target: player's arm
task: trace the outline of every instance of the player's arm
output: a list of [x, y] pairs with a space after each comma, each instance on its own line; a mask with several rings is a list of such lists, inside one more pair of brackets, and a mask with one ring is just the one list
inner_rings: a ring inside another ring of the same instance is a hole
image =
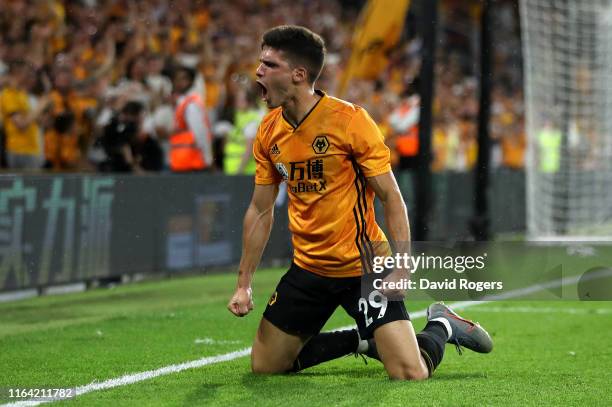
[[[402, 254], [406, 253], [410, 256], [410, 230], [406, 206], [403, 199], [398, 185], [392, 172], [390, 171], [380, 175], [367, 178], [369, 184], [382, 203], [384, 210], [385, 224], [387, 228], [392, 245], [396, 253]], [[409, 270], [403, 269], [395, 269], [390, 274], [385, 277], [384, 281], [392, 282], [396, 282], [409, 279], [410, 275]], [[405, 290], [395, 289], [381, 290], [387, 297], [399, 300], [403, 300], [405, 296]]]
[[[353, 139], [353, 154], [367, 180], [369, 185], [383, 204], [385, 219], [389, 240], [396, 255], [410, 254], [410, 232], [406, 207], [390, 166], [390, 151], [384, 143], [384, 139], [377, 125], [364, 110], [359, 110], [349, 125], [349, 134]], [[383, 282], [398, 282], [406, 280], [411, 276], [407, 269], [397, 268], [385, 276]], [[383, 289], [382, 293], [391, 299], [403, 299], [405, 295], [405, 290], [395, 289]]]
[[384, 210], [385, 224], [390, 235], [391, 240], [395, 246], [395, 250], [401, 253], [408, 252], [410, 241], [410, 230], [406, 206], [403, 199], [398, 185], [392, 171], [387, 173], [372, 177], [366, 178], [369, 184], [383, 205]]
[[264, 249], [268, 241], [273, 221], [273, 213], [274, 205], [278, 192], [278, 184], [260, 185], [256, 184], [251, 202], [246, 212], [243, 225], [242, 250], [236, 290], [228, 305], [228, 309], [237, 316], [243, 316], [249, 313], [253, 308], [251, 283], [255, 271], [259, 263]]
[[410, 239], [410, 232], [406, 207], [401, 194], [399, 187], [391, 170], [389, 148], [385, 145], [383, 137], [378, 127], [365, 110], [361, 109], [353, 117], [348, 127], [347, 132], [352, 144], [353, 156], [371, 187], [384, 206], [385, 223], [397, 251], [407, 252]]

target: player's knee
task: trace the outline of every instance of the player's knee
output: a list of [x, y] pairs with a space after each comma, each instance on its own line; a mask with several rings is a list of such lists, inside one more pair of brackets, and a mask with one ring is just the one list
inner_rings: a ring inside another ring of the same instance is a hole
[[387, 369], [390, 379], [395, 380], [411, 380], [418, 381], [427, 379], [429, 375], [428, 369], [424, 366], [420, 365], [411, 365], [403, 363], [397, 363]]
[[273, 361], [260, 354], [256, 352], [251, 352], [251, 369], [252, 373], [257, 374], [275, 374], [284, 373], [289, 371], [292, 365], [291, 363], [283, 361]]
[[251, 369], [252, 373], [257, 374], [269, 374], [274, 373], [271, 368], [270, 363], [266, 363], [265, 359], [259, 356], [254, 352], [251, 355]]
[[274, 373], [270, 367], [270, 366], [263, 362], [255, 358], [252, 358], [251, 363], [251, 369], [252, 373], [257, 374], [269, 374]]

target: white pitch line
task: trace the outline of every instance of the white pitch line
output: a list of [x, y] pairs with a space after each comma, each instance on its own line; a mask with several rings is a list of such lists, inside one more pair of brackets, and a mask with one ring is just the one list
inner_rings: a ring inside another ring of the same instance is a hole
[[[75, 388], [77, 396], [100, 390], [108, 389], [131, 384], [174, 373], [189, 369], [197, 368], [222, 362], [231, 361], [250, 354], [251, 347], [232, 352], [204, 358], [179, 364], [171, 365], [157, 369], [138, 373], [125, 375], [118, 378], [107, 380], [103, 382], [95, 382]], [[564, 278], [515, 290], [498, 295], [483, 297], [482, 301], [462, 301], [451, 304], [453, 309], [463, 309], [477, 305], [489, 303], [495, 300], [507, 299], [520, 297], [547, 289], [555, 288], [575, 284], [580, 280], [580, 276]], [[5, 404], [0, 407], [11, 407], [34, 406], [60, 400], [58, 399], [51, 399], [47, 400], [28, 400]], [[598, 279], [612, 275], [612, 270], [606, 269], [588, 276], [584, 276], [586, 280]], [[423, 318], [426, 314], [426, 309], [410, 313], [412, 319]], [[354, 325], [338, 328], [339, 330], [354, 328]]]
[[[207, 357], [192, 361], [179, 364], [171, 365], [153, 370], [146, 371], [138, 373], [125, 375], [118, 378], [107, 380], [103, 382], [93, 382], [87, 385], [77, 387], [75, 390], [76, 396], [86, 394], [95, 391], [108, 389], [131, 384], [166, 375], [180, 372], [184, 370], [197, 368], [226, 361], [230, 361], [250, 354], [251, 347], [224, 354]], [[31, 400], [15, 402], [2, 405], [1, 407], [18, 406], [36, 406], [40, 404], [62, 400], [58, 399], [39, 400]]]

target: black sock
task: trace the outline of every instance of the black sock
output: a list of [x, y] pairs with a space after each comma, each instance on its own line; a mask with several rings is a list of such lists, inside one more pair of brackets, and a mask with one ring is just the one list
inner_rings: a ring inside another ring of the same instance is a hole
[[293, 365], [292, 371], [297, 372], [312, 366], [350, 354], [356, 351], [359, 341], [359, 337], [357, 330], [353, 330], [337, 331], [333, 332], [321, 333], [311, 338], [304, 346]]
[[446, 343], [448, 339], [447, 331], [442, 323], [435, 321], [430, 321], [420, 333], [416, 335], [418, 344], [422, 355], [428, 367], [429, 373], [430, 377], [441, 362], [443, 357]]

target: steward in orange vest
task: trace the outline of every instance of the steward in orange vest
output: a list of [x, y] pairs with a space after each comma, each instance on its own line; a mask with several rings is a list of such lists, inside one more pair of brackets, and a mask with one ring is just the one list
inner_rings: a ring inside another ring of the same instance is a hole
[[175, 133], [170, 136], [169, 145], [170, 143], [169, 163], [171, 170], [175, 172], [198, 171], [204, 170], [212, 166], [212, 162], [211, 129], [201, 97], [195, 93], [189, 93], [195, 79], [195, 70], [184, 67], [178, 67], [174, 75], [174, 89], [179, 95], [175, 112]]
[[417, 159], [419, 151], [419, 131], [420, 101], [419, 97], [416, 93], [413, 84], [408, 89], [402, 96], [402, 100], [389, 117], [389, 124], [393, 131], [395, 149], [399, 157], [399, 169], [415, 169], [417, 166]]

